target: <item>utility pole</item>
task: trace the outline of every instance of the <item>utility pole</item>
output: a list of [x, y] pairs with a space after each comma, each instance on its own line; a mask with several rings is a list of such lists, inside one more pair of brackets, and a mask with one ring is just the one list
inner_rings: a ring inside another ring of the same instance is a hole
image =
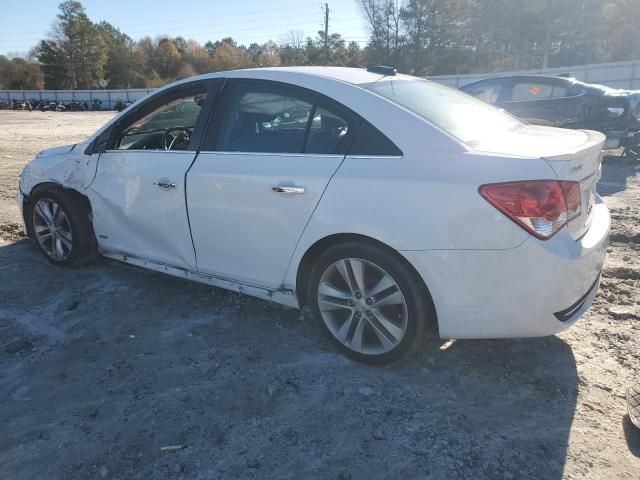
[[329, 14], [329, 10], [328, 3], [325, 3], [325, 14], [324, 37], [324, 49], [325, 65], [328, 65], [328, 61], [329, 53], [328, 49], [329, 45], [328, 44], [328, 30]]
[[545, 25], [545, 30], [544, 47], [543, 45], [544, 51], [543, 64], [542, 68], [546, 69], [548, 66], [550, 46], [550, 37], [551, 15], [551, 0], [546, 0]]

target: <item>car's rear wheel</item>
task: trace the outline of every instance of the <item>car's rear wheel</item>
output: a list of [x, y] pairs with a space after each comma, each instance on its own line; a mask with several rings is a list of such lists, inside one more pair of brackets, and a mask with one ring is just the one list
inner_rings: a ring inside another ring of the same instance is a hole
[[50, 188], [34, 192], [28, 202], [25, 214], [28, 231], [38, 249], [42, 252], [50, 262], [56, 265], [70, 265], [85, 262], [93, 257], [95, 248], [89, 214], [85, 199], [75, 192], [64, 190], [60, 188]]
[[321, 328], [341, 351], [356, 360], [368, 363], [383, 364], [404, 358], [423, 340], [425, 331], [435, 320], [429, 295], [419, 278], [402, 257], [386, 248], [364, 242], [352, 242], [331, 247], [320, 256], [310, 271], [308, 299], [315, 318]]

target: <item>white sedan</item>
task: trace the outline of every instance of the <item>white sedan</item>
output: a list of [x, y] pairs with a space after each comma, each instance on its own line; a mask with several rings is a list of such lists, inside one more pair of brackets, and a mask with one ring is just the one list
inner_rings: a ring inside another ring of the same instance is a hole
[[451, 339], [548, 336], [569, 327], [589, 307], [597, 291], [609, 234], [610, 216], [595, 189], [601, 170], [601, 151], [605, 138], [601, 133], [532, 126], [463, 93], [383, 67], [367, 69], [296, 67], [217, 72], [188, 79], [164, 87], [126, 109], [84, 143], [45, 150], [26, 166], [20, 178], [19, 199], [27, 233], [52, 264], [73, 265], [91, 258], [95, 252], [128, 263], [260, 297], [296, 308], [309, 307], [321, 328], [341, 351], [362, 362], [385, 363], [404, 357], [429, 334]]

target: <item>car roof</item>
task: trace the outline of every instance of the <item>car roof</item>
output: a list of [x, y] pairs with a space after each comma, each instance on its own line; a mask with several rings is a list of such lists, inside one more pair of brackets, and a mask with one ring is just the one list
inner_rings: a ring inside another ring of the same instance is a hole
[[360, 84], [366, 84], [374, 82], [386, 76], [382, 74], [370, 72], [366, 69], [362, 68], [342, 67], [310, 66], [297, 66], [293, 67], [270, 67], [255, 69], [250, 69], [263, 72], [268, 71], [275, 71], [304, 74], [323, 77], [357, 85]]
[[[220, 77], [231, 78], [278, 79], [286, 81], [287, 77], [295, 76], [299, 78], [307, 76], [342, 82], [360, 86], [365, 86], [386, 77], [385, 75], [378, 73], [371, 72], [363, 68], [341, 67], [307, 66], [292, 66], [290, 67], [266, 67], [221, 71], [203, 74], [176, 82], [173, 85], [195, 80]], [[395, 76], [389, 76], [389, 78], [402, 78], [415, 79], [416, 77], [398, 74]]]

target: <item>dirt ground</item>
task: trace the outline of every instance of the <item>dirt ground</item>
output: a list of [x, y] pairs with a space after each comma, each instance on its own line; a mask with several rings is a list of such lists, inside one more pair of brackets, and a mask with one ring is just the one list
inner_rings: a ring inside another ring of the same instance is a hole
[[262, 301], [104, 260], [78, 270], [51, 267], [20, 235], [15, 197], [18, 173], [39, 149], [82, 140], [108, 119], [112, 113], [0, 112], [0, 443], [0, 479], [166, 479], [260, 478], [297, 479], [449, 478], [480, 479], [640, 479], [640, 435], [626, 418], [625, 388], [640, 379], [640, 164], [606, 158], [600, 190], [613, 215], [613, 230], [601, 290], [594, 305], [574, 327], [555, 337], [521, 340], [436, 342], [400, 367], [374, 368], [354, 363], [338, 355], [304, 315]]

